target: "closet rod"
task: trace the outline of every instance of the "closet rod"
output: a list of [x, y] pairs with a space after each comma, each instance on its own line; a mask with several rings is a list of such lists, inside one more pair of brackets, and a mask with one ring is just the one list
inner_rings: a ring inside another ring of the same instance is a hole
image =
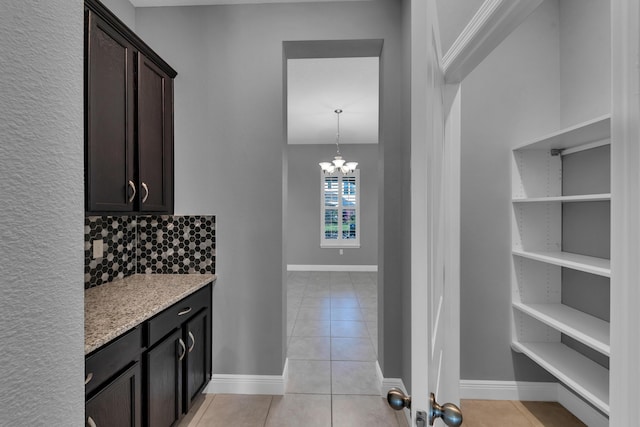
[[596, 141], [569, 148], [565, 149], [551, 149], [551, 155], [558, 155], [563, 156], [603, 146], [610, 145], [610, 139], [605, 139]]

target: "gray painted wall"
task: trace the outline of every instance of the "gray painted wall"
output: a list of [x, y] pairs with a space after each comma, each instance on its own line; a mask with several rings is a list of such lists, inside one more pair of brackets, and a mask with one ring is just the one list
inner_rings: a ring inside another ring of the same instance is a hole
[[131, 4], [129, 0], [101, 0], [102, 3], [110, 10], [132, 30], [135, 31], [135, 17], [136, 11], [135, 7]]
[[462, 88], [461, 264], [461, 378], [481, 380], [554, 380], [526, 357], [512, 352], [510, 346], [511, 265], [510, 212], [511, 206], [510, 149], [517, 144], [559, 128], [560, 101], [559, 50], [559, 14], [557, 1], [546, 1], [463, 81]]
[[286, 264], [313, 265], [377, 265], [378, 233], [378, 144], [341, 144], [340, 151], [345, 159], [357, 161], [360, 172], [360, 190], [361, 248], [345, 248], [343, 256], [339, 254], [339, 248], [320, 248], [321, 173], [317, 162], [330, 159], [335, 155], [335, 145], [288, 145], [288, 207], [287, 212], [288, 220], [285, 226], [285, 238], [288, 244]]
[[563, 0], [559, 2], [560, 22], [560, 67], [561, 89], [560, 95], [561, 105], [561, 124], [563, 128], [609, 113], [611, 109], [611, 35], [610, 12], [611, 2], [607, 0]]
[[[382, 65], [381, 120], [383, 124], [380, 141], [386, 167], [397, 169], [400, 163], [401, 131], [400, 93], [401, 59], [399, 33], [400, 5], [394, 1], [369, 2], [285, 4], [136, 9], [136, 31], [179, 72], [175, 85], [175, 194], [176, 214], [214, 214], [217, 218], [217, 283], [214, 289], [214, 374], [281, 375], [284, 361], [283, 266], [285, 261], [283, 235], [283, 198], [287, 196], [283, 184], [285, 161], [283, 74], [283, 41], [384, 38]], [[383, 182], [384, 205], [397, 210], [401, 196], [394, 196], [401, 183], [400, 175], [392, 174]], [[391, 220], [385, 225], [386, 243], [391, 253], [401, 253], [400, 223]], [[381, 350], [381, 366], [387, 376], [399, 376], [399, 359], [389, 375], [383, 360], [387, 344]], [[387, 271], [395, 279], [400, 273], [401, 264], [394, 262]], [[398, 302], [393, 300], [390, 309], [401, 316]], [[396, 345], [388, 351], [394, 356]]]
[[[401, 345], [398, 349], [396, 355], [401, 361], [399, 375], [408, 391], [411, 392], [411, 282], [411, 209], [410, 195], [411, 191], [410, 172], [411, 106], [411, 9], [409, 0], [403, 0], [402, 17], [403, 80], [401, 89], [403, 94], [402, 109], [402, 140], [405, 148], [402, 152], [402, 159], [403, 219], [402, 236], [403, 244], [402, 249], [403, 261], [401, 271], [402, 273], [398, 279], [400, 284], [399, 291], [400, 295], [399, 300], [402, 313], [402, 317], [394, 320], [400, 322], [401, 338]], [[393, 327], [396, 326], [395, 333], [399, 335], [397, 325], [386, 326], [389, 334], [394, 334]]]
[[81, 0], [53, 0], [45, 2], [7, 0], [0, 3], [0, 55], [3, 59], [0, 77], [0, 219], [0, 277], [2, 293], [0, 300], [0, 344], [0, 424], [4, 426], [79, 426], [84, 424], [83, 244], [83, 100], [83, 5]]
[[[610, 103], [609, 73], [609, 1], [547, 0], [501, 45], [463, 82], [462, 201], [461, 225], [462, 229], [461, 376], [466, 379], [511, 380], [553, 380], [550, 376], [524, 357], [514, 353], [509, 349], [510, 265], [510, 150], [515, 145], [608, 112]], [[569, 282], [563, 289], [563, 301], [577, 307], [589, 308], [602, 317], [609, 316], [601, 304], [594, 303], [587, 294], [592, 291], [603, 297], [606, 285], [600, 279], [583, 281], [584, 277], [565, 272], [564, 276]], [[574, 178], [589, 168], [589, 161], [576, 168], [571, 165], [572, 159], [568, 158], [567, 192], [576, 191], [587, 182], [582, 178]], [[601, 223], [607, 214], [600, 204], [594, 204], [587, 214], [570, 223]], [[564, 237], [567, 248], [584, 244], [584, 234], [567, 226]], [[608, 243], [594, 246], [592, 238], [588, 243], [596, 253], [608, 252]], [[570, 215], [575, 217], [574, 206], [566, 208]], [[594, 240], [609, 240], [603, 234]], [[575, 286], [579, 280], [587, 288]]]

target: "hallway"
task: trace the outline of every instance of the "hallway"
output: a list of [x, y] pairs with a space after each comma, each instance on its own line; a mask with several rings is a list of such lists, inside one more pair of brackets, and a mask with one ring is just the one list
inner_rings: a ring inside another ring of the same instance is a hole
[[288, 277], [288, 326], [287, 330], [288, 342], [289, 377], [286, 392], [294, 394], [369, 395], [380, 395], [376, 371], [377, 349], [377, 296], [376, 273], [300, 272], [291, 272]]
[[377, 272], [289, 272], [287, 278], [287, 303], [288, 377], [285, 396], [243, 395], [206, 395], [182, 422], [181, 427], [227, 426], [248, 427], [269, 426], [276, 427], [349, 427], [358, 426], [403, 427], [407, 425], [402, 413], [391, 410], [381, 396], [376, 371], [377, 349]]

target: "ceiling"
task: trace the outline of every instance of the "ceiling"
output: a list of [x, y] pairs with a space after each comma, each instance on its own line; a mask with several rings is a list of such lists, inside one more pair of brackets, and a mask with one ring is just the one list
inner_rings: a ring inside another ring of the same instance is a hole
[[359, 57], [357, 58], [325, 58], [291, 59], [287, 60], [287, 103], [288, 143], [293, 144], [335, 144], [337, 129], [337, 115], [334, 111], [338, 108], [344, 110], [340, 115], [340, 143], [349, 144], [378, 143], [379, 69], [379, 57]]
[[[330, 58], [317, 58], [289, 59], [287, 67], [287, 125], [288, 144], [336, 144], [337, 123], [335, 109], [340, 108], [343, 112], [340, 116], [340, 144], [378, 143], [379, 65], [379, 57], [352, 57]], [[436, 0], [442, 48], [443, 55], [448, 50], [485, 0]], [[131, 4], [138, 7], [216, 5], [286, 3], [327, 2], [336, 0], [130, 0]], [[372, 0], [340, 0], [344, 1], [374, 1]]]
[[[293, 3], [316, 2], [324, 2], [337, 1], [335, 0], [129, 0], [134, 7], [146, 7], [169, 6], [186, 6], [209, 5], [225, 5], [248, 4], [258, 4], [281, 3]], [[371, 0], [339, 0], [342, 1], [373, 1]]]

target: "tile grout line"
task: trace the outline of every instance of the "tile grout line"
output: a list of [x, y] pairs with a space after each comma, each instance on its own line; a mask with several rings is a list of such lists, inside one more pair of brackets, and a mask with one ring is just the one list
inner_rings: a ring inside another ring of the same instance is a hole
[[[334, 322], [333, 317], [333, 308], [348, 308], [350, 307], [333, 306], [334, 300], [337, 298], [348, 298], [343, 295], [337, 295], [334, 297], [332, 290], [333, 280], [330, 278], [322, 284], [329, 287], [329, 338], [329, 370], [330, 392], [330, 410], [331, 424], [333, 427], [334, 421], [333, 413], [334, 405], [334, 398], [333, 381], [332, 374], [334, 361], [332, 351]], [[363, 308], [359, 296], [360, 296], [355, 290], [355, 286], [350, 275], [349, 276], [349, 285], [354, 294], [356, 300], [358, 311], [361, 319], [354, 319], [350, 322], [362, 322], [362, 324], [365, 328], [367, 334], [361, 338], [369, 338], [367, 341], [374, 351], [375, 359], [377, 360], [377, 353], [373, 344], [373, 338], [367, 322], [365, 319]], [[294, 320], [293, 331], [297, 327], [302, 319], [299, 318], [300, 311], [302, 308], [302, 304], [299, 304], [297, 313], [295, 321]], [[303, 300], [308, 292], [311, 280], [307, 278], [304, 291], [302, 297]], [[344, 337], [347, 338], [357, 338], [361, 336], [359, 335], [355, 337]], [[349, 359], [345, 359], [345, 361], [352, 361]], [[373, 394], [372, 396], [377, 396], [377, 394]], [[273, 405], [273, 399], [270, 404]], [[271, 410], [271, 406], [270, 405], [269, 414]], [[317, 394], [315, 393], [306, 393], [309, 394]], [[341, 283], [336, 283], [334, 284], [338, 285]]]
[[331, 427], [333, 427], [333, 407], [334, 403], [333, 394], [333, 368], [332, 345], [332, 322], [333, 318], [332, 307], [332, 301], [331, 284], [329, 284], [329, 293], [330, 297], [329, 304], [329, 323], [330, 321], [329, 329], [330, 327], [329, 336], [329, 372], [330, 394], [330, 399], [331, 403], [330, 408], [330, 421]]
[[273, 404], [274, 396], [270, 396], [270, 401], [269, 406], [267, 410], [266, 416], [263, 425], [263, 427], [266, 427], [269, 417], [270, 412], [271, 414], [271, 409]]

